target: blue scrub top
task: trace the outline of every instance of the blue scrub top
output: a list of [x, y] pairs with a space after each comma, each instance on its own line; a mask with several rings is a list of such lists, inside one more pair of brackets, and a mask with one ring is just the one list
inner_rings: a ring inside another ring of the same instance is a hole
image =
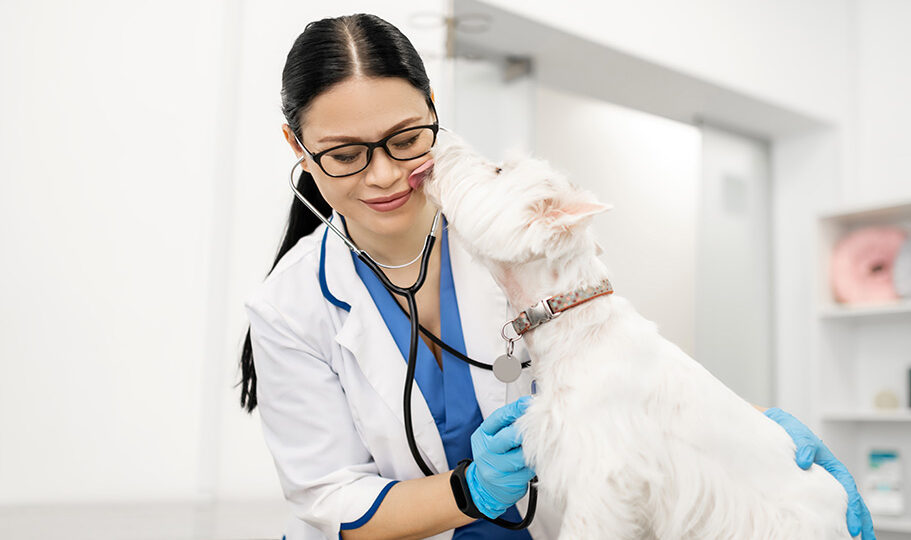
[[[442, 352], [442, 371], [428, 345], [421, 338], [418, 343], [417, 364], [415, 371], [415, 380], [432, 414], [441, 437], [449, 468], [454, 468], [460, 460], [472, 457], [470, 437], [483, 420], [476, 398], [468, 364], [444, 350]], [[392, 295], [370, 269], [352, 252], [356, 270], [378, 308], [404, 359], [407, 363], [410, 343], [410, 323]], [[448, 236], [445, 219], [439, 246], [441, 254], [440, 297], [441, 339], [451, 347], [465, 354], [465, 347], [449, 257]], [[455, 529], [453, 538], [457, 540], [514, 539], [531, 540], [528, 530], [514, 531], [502, 528], [485, 520], [479, 520]], [[521, 517], [513, 504], [501, 517], [514, 522], [520, 521]]]

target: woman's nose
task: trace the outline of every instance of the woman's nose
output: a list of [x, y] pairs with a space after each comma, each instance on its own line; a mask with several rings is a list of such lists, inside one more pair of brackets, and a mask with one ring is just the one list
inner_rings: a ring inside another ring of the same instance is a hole
[[398, 162], [389, 157], [383, 148], [377, 148], [374, 152], [366, 172], [365, 183], [382, 188], [387, 188], [395, 183], [398, 178], [400, 172]]

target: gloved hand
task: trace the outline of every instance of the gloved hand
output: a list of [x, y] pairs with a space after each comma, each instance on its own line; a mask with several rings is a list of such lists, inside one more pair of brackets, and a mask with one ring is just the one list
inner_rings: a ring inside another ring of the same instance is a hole
[[843, 485], [848, 495], [847, 523], [850, 536], [856, 536], [862, 532], [862, 540], [875, 540], [871, 515], [859, 494], [854, 480], [846, 468], [812, 431], [790, 414], [778, 408], [769, 408], [763, 413], [783, 427], [797, 445], [796, 457], [797, 465], [806, 471], [814, 462], [823, 467]]
[[530, 401], [529, 395], [523, 397], [496, 410], [484, 420], [471, 436], [471, 442], [473, 461], [465, 470], [465, 477], [475, 506], [484, 514], [492, 519], [498, 517], [525, 495], [527, 488], [527, 484], [535, 475], [535, 471], [526, 465], [521, 446], [521, 437], [514, 423], [524, 412]]

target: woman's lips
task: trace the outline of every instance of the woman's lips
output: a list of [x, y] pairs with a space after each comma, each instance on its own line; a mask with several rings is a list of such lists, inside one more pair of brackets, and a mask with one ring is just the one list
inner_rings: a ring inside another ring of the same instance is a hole
[[434, 163], [434, 159], [429, 159], [411, 173], [408, 180], [409, 185], [414, 189], [416, 189], [420, 187], [428, 175], [432, 170]]
[[410, 196], [413, 191], [412, 189], [408, 189], [408, 190], [386, 197], [377, 198], [363, 201], [367, 206], [374, 210], [382, 212], [386, 212], [394, 210], [405, 204], [410, 198]]

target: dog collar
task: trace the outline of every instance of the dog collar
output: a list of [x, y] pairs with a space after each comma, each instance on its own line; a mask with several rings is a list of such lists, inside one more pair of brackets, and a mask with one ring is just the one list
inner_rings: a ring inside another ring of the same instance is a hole
[[552, 296], [542, 300], [520, 313], [518, 317], [510, 322], [517, 335], [521, 336], [525, 333], [558, 316], [564, 311], [598, 297], [610, 294], [614, 292], [609, 280], [605, 278], [597, 285], [578, 289], [565, 293]]

